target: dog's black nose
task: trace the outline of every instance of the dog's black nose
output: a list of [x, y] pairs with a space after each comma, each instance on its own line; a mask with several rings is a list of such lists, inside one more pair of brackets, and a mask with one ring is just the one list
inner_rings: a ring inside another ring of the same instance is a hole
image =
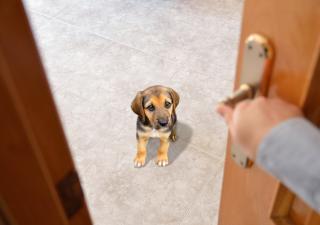
[[168, 120], [166, 119], [158, 119], [158, 122], [160, 126], [164, 127], [168, 124]]

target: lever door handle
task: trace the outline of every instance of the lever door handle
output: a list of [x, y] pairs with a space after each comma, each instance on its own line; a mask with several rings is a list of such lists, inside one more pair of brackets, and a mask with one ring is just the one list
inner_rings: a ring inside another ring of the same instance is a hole
[[[273, 50], [269, 41], [264, 37], [258, 34], [252, 34], [246, 39], [244, 47], [242, 61], [242, 65], [239, 82], [239, 88], [231, 95], [225, 98], [221, 103], [228, 105], [233, 108], [238, 103], [244, 100], [248, 99], [252, 99], [258, 95], [266, 95], [267, 93], [268, 82], [273, 58]], [[239, 146], [232, 144], [231, 149], [231, 154], [236, 163], [245, 168], [251, 165], [250, 161], [243, 152]]]
[[255, 88], [252, 86], [246, 83], [240, 85], [239, 89], [238, 89], [231, 95], [227, 97], [223, 100], [220, 102], [223, 104], [229, 105], [230, 107], [234, 108], [235, 105], [241, 101], [248, 99], [252, 99], [254, 97], [255, 93]]

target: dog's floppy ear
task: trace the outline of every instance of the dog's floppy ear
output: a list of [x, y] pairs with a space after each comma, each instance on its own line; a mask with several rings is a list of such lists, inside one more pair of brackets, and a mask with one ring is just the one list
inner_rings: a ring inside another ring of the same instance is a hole
[[143, 95], [141, 91], [139, 92], [138, 92], [136, 96], [132, 102], [131, 107], [133, 112], [137, 114], [144, 122], [145, 120], [145, 115], [143, 105]]
[[174, 107], [175, 109], [178, 105], [180, 100], [180, 98], [177, 92], [171, 88], [169, 88], [169, 93], [172, 99]]

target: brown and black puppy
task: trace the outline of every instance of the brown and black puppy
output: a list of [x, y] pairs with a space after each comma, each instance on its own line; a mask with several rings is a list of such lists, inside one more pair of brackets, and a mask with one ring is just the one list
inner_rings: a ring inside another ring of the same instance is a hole
[[160, 139], [160, 146], [158, 150], [156, 162], [158, 166], [164, 166], [168, 165], [168, 152], [170, 139], [175, 142], [176, 138], [176, 125], [177, 119], [175, 111], [176, 108], [179, 103], [179, 95], [171, 88], [161, 86], [153, 86], [148, 88], [143, 91], [138, 92], [131, 105], [132, 110], [138, 115], [137, 124], [137, 131], [136, 135], [137, 139], [137, 153], [134, 162], [135, 167], [142, 167], [145, 163], [147, 152], [147, 144], [150, 137], [156, 137]]

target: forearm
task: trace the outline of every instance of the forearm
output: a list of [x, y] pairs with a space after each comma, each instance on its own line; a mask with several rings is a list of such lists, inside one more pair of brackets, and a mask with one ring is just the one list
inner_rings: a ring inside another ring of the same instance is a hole
[[257, 158], [257, 163], [263, 168], [277, 178], [289, 188], [308, 203], [312, 207], [317, 211], [320, 212], [320, 133], [318, 129], [305, 119], [299, 118], [290, 119], [273, 128], [269, 134], [263, 140], [259, 147]]

